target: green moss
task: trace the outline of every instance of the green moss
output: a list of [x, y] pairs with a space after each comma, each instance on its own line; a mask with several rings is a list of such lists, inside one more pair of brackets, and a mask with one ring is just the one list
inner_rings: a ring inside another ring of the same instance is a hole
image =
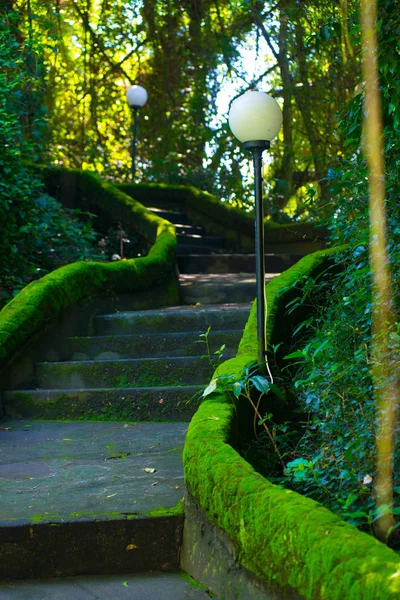
[[[61, 524], [69, 520], [118, 520], [123, 519], [130, 520], [145, 517], [184, 517], [183, 502], [181, 498], [175, 506], [169, 508], [159, 507], [148, 512], [135, 513], [105, 512], [92, 512], [88, 511], [80, 512], [70, 512], [67, 516], [56, 513], [38, 513], [31, 516], [27, 519], [32, 524], [39, 524], [53, 522], [54, 520], [54, 525]], [[17, 518], [6, 519], [10, 522], [21, 521]]]
[[198, 399], [189, 406], [182, 400], [182, 396], [175, 398], [176, 392], [169, 394], [166, 389], [165, 402], [160, 404], [147, 389], [143, 388], [140, 392], [133, 397], [126, 397], [117, 390], [106, 389], [94, 395], [90, 392], [70, 391], [43, 397], [32, 394], [28, 391], [20, 392], [12, 392], [6, 407], [11, 416], [19, 417], [21, 415], [41, 420], [60, 421], [66, 420], [91, 421], [112, 421], [137, 422], [146, 421], [169, 422], [173, 419], [188, 420], [198, 406]]
[[189, 575], [185, 573], [180, 573], [180, 577], [184, 580], [188, 582], [191, 586], [202, 591], [207, 591], [207, 588], [198, 582]]
[[183, 501], [181, 498], [176, 505], [170, 508], [160, 507], [152, 510], [147, 513], [143, 513], [148, 517], [157, 517], [180, 516], [184, 517]]
[[[184, 447], [185, 480], [188, 490], [198, 501], [209, 520], [223, 529], [234, 542], [239, 562], [262, 579], [284, 590], [289, 586], [306, 599], [338, 600], [343, 598], [355, 600], [388, 600], [400, 597], [400, 560], [398, 556], [375, 539], [357, 530], [317, 503], [294, 492], [277, 487], [257, 473], [234, 449], [230, 444], [235, 424], [236, 411], [229, 398], [218, 389], [200, 407], [190, 424]], [[269, 305], [267, 329], [270, 336], [274, 335], [275, 320], [293, 283], [301, 276], [318, 272], [324, 268], [332, 250], [307, 257], [266, 286]], [[239, 375], [245, 366], [256, 359], [257, 353], [257, 340], [255, 326], [255, 311], [253, 307], [237, 357], [221, 365], [215, 374]]]
[[[212, 223], [217, 223], [223, 230], [226, 237], [249, 249], [254, 248], [254, 227], [253, 214], [246, 212], [239, 208], [223, 202], [213, 195], [190, 186], [166, 184], [123, 184], [118, 187], [132, 197], [137, 199], [146, 205], [165, 206], [176, 205], [182, 211], [199, 215]], [[285, 246], [289, 243], [306, 242], [322, 240], [328, 235], [326, 229], [318, 224], [301, 223], [277, 224], [265, 219], [265, 238], [267, 243], [275, 243], [282, 244], [285, 252]]]
[[147, 257], [110, 263], [78, 262], [62, 267], [25, 287], [0, 313], [0, 370], [40, 332], [44, 329], [49, 321], [65, 309], [97, 295], [110, 295], [117, 292], [143, 291], [165, 282], [169, 304], [178, 303], [179, 294], [178, 283], [175, 272], [176, 238], [174, 225], [160, 218], [111, 184], [103, 181], [92, 173], [53, 168], [47, 170], [47, 176], [54, 188], [66, 173], [74, 183], [75, 192], [81, 201], [80, 208], [88, 208], [112, 215], [114, 221], [120, 219], [137, 230], [152, 246]]

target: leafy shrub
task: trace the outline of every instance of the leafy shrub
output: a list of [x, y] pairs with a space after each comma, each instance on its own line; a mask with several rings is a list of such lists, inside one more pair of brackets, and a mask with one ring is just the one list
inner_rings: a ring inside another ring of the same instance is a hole
[[[332, 245], [348, 243], [348, 251], [340, 257], [341, 272], [330, 280], [308, 280], [305, 295], [297, 300], [297, 304], [312, 303], [315, 293], [324, 293], [327, 301], [315, 311], [314, 317], [300, 324], [293, 338], [292, 352], [286, 357], [290, 365], [287, 371], [287, 380], [293, 380], [301, 411], [307, 414], [300, 437], [287, 454], [286, 468], [278, 477], [279, 482], [321, 502], [349, 522], [372, 532], [374, 520], [380, 516], [374, 508], [373, 486], [375, 479], [376, 408], [373, 395], [371, 352], [371, 317], [372, 299], [369, 257], [368, 173], [362, 150], [361, 134], [362, 96], [358, 95], [351, 102], [341, 120], [341, 126], [345, 133], [349, 154], [328, 177], [328, 183], [334, 198], [330, 227]], [[400, 16], [395, 3], [383, 0], [380, 4], [380, 69], [383, 103], [386, 170], [386, 207], [388, 219], [388, 249], [397, 314], [400, 310], [400, 146], [400, 80], [394, 76], [400, 69], [398, 46], [400, 35]], [[400, 455], [397, 449], [394, 487], [396, 502], [393, 513], [400, 514]], [[398, 330], [391, 333], [391, 343], [400, 357], [400, 328], [397, 324]], [[282, 430], [276, 429], [279, 442], [287, 445], [287, 438]], [[294, 310], [297, 306], [293, 305], [287, 310]]]
[[44, 159], [45, 153], [46, 112], [41, 101], [44, 91], [43, 75], [40, 58], [41, 48], [31, 40], [25, 40], [19, 28], [19, 13], [14, 11], [0, 12], [0, 228], [0, 306], [29, 281], [60, 265], [76, 260], [103, 257], [94, 246], [97, 237], [92, 228], [89, 215], [63, 208], [60, 203], [43, 193], [43, 186], [37, 174], [28, 161]]

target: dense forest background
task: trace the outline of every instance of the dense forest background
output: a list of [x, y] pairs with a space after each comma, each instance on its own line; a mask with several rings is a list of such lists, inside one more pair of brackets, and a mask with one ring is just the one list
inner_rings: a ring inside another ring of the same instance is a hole
[[[233, 97], [253, 88], [266, 91], [278, 99], [283, 111], [283, 126], [264, 167], [266, 213], [273, 221], [322, 220], [329, 225], [332, 245], [349, 244], [340, 260], [342, 270], [325, 295], [330, 300], [298, 330], [298, 364], [292, 365], [291, 376], [308, 418], [301, 442], [292, 449], [281, 425], [273, 425], [290, 463], [283, 482], [323, 502], [356, 525], [372, 530], [377, 516], [374, 510], [375, 447], [372, 441], [376, 418], [370, 348], [373, 299], [369, 250], [368, 168], [362, 129], [365, 82], [362, 70], [360, 3], [355, 0], [326, 1], [188, 0], [5, 0], [0, 3], [0, 298], [5, 302], [30, 280], [66, 262], [81, 259], [107, 260], [88, 215], [72, 213], [45, 194], [35, 164], [53, 164], [96, 171], [104, 178], [119, 182], [129, 179], [132, 115], [124, 97], [127, 86], [138, 83], [146, 88], [150, 98], [140, 114], [137, 181], [192, 184], [246, 210], [252, 206], [246, 155], [229, 132], [226, 115], [220, 113], [221, 99], [229, 91]], [[387, 251], [397, 315], [399, 311], [400, 271], [399, 235], [400, 231], [400, 14], [397, 0], [379, 0], [377, 21], [379, 78], [382, 106], [387, 222]], [[397, 316], [388, 330], [394, 367], [399, 371], [399, 327]], [[325, 281], [308, 281], [305, 294], [297, 303], [308, 302], [314, 290], [324, 292]], [[249, 47], [257, 63], [257, 70], [248, 69]], [[400, 482], [395, 475], [394, 497], [400, 496]]]
[[[360, 75], [359, 36], [355, 1], [296, 3], [290, 0], [273, 3], [218, 0], [214, 1], [94, 0], [61, 1], [11, 0], [3, 4], [2, 22], [18, 45], [11, 54], [25, 63], [25, 80], [20, 82], [21, 103], [18, 112], [23, 113], [25, 134], [40, 140], [41, 156], [67, 166], [94, 170], [109, 178], [120, 180], [128, 177], [132, 117], [125, 100], [125, 90], [130, 84], [139, 83], [147, 89], [150, 98], [140, 115], [140, 156], [138, 176], [147, 180], [191, 183], [239, 203], [249, 199], [248, 186], [243, 186], [242, 175], [245, 156], [229, 132], [226, 120], [218, 114], [217, 99], [230, 80], [236, 83], [236, 95], [253, 88], [264, 89], [281, 101], [284, 114], [284, 127], [267, 174], [270, 202], [281, 210], [295, 194], [298, 200], [309, 199], [307, 191], [327, 200], [326, 175], [344, 149], [344, 135], [337, 125], [337, 114], [356, 93]], [[256, 79], [252, 79], [243, 52], [253, 46], [259, 64], [264, 65]], [[293, 207], [303, 211], [302, 201]]]
[[[71, 259], [107, 257], [97, 246], [88, 215], [73, 220], [66, 210], [44, 194], [31, 163], [62, 165], [95, 171], [110, 180], [125, 181], [129, 177], [132, 115], [125, 98], [125, 89], [135, 82], [146, 87], [150, 99], [140, 112], [137, 181], [191, 184], [218, 195], [221, 199], [249, 209], [252, 199], [247, 157], [228, 129], [226, 114], [221, 114], [221, 99], [229, 92], [234, 97], [250, 89], [264, 89], [281, 101], [285, 122], [265, 167], [265, 205], [268, 216], [281, 223], [292, 219], [326, 218], [335, 209], [329, 183], [348, 143], [343, 127], [338, 127], [338, 117], [348, 101], [356, 97], [360, 81], [359, 34], [356, 2], [301, 3], [290, 0], [274, 3], [215, 0], [166, 1], [140, 0], [126, 3], [119, 0], [3, 0], [0, 10], [2, 146], [0, 159], [2, 166], [0, 224], [8, 223], [1, 241], [1, 295], [6, 299], [32, 278]], [[353, 125], [353, 137], [359, 132], [359, 114]], [[249, 55], [258, 67], [250, 74]]]

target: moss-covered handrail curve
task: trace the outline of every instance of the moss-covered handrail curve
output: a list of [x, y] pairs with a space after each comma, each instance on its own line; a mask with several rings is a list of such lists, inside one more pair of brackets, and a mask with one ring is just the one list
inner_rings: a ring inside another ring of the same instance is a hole
[[[137, 231], [152, 246], [146, 257], [125, 260], [109, 263], [79, 261], [59, 268], [26, 286], [21, 292], [0, 311], [0, 373], [46, 325], [53, 317], [69, 307], [97, 295], [131, 292], [146, 290], [161, 284], [176, 270], [176, 239], [175, 228], [172, 224], [156, 215], [111, 184], [102, 180], [93, 173], [56, 168], [49, 168], [45, 173], [50, 187], [54, 187], [59, 180], [67, 174], [74, 185], [75, 193], [83, 199], [90, 200], [90, 206], [111, 214]], [[174, 300], [178, 303], [178, 281]]]
[[[225, 237], [239, 239], [241, 247], [254, 251], [254, 219], [252, 211], [248, 212], [237, 206], [224, 202], [219, 198], [209, 193], [191, 186], [185, 185], [156, 183], [132, 184], [120, 184], [118, 188], [146, 205], [150, 199], [157, 206], [160, 202], [178, 207], [183, 211], [194, 212], [207, 219], [222, 229]], [[286, 245], [295, 242], [300, 243], [316, 241], [323, 241], [327, 236], [328, 232], [326, 227], [318, 223], [309, 223], [297, 222], [282, 224], [278, 224], [266, 218], [264, 222], [265, 230], [265, 239], [267, 243], [276, 243]]]
[[[293, 594], [309, 600], [387, 600], [400, 598], [400, 557], [374, 538], [355, 529], [318, 503], [295, 492], [273, 485], [242, 458], [230, 443], [235, 437], [235, 408], [229, 395], [218, 387], [202, 404], [191, 421], [185, 443], [184, 454], [185, 481], [188, 491], [197, 501], [211, 523], [221, 528], [234, 543], [238, 562], [275, 589], [277, 598], [284, 598]], [[317, 252], [302, 259], [287, 271], [272, 280], [267, 286], [268, 315], [267, 328], [268, 340], [273, 333], [276, 321], [283, 318], [288, 296], [295, 282], [320, 270], [335, 250], [330, 249]], [[228, 360], [219, 367], [214, 375], [233, 375], [239, 379], [245, 367], [257, 359], [256, 314], [253, 306], [236, 358]]]

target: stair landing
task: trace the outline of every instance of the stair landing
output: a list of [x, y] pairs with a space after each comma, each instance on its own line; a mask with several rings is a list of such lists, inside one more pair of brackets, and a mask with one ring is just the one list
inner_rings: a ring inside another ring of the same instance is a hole
[[184, 491], [182, 453], [187, 423], [60, 422], [21, 421], [3, 421], [0, 433], [0, 478], [2, 482], [0, 514], [0, 578], [46, 577], [84, 573], [100, 574], [147, 570], [176, 570], [178, 566], [179, 545], [183, 518], [180, 504]]

